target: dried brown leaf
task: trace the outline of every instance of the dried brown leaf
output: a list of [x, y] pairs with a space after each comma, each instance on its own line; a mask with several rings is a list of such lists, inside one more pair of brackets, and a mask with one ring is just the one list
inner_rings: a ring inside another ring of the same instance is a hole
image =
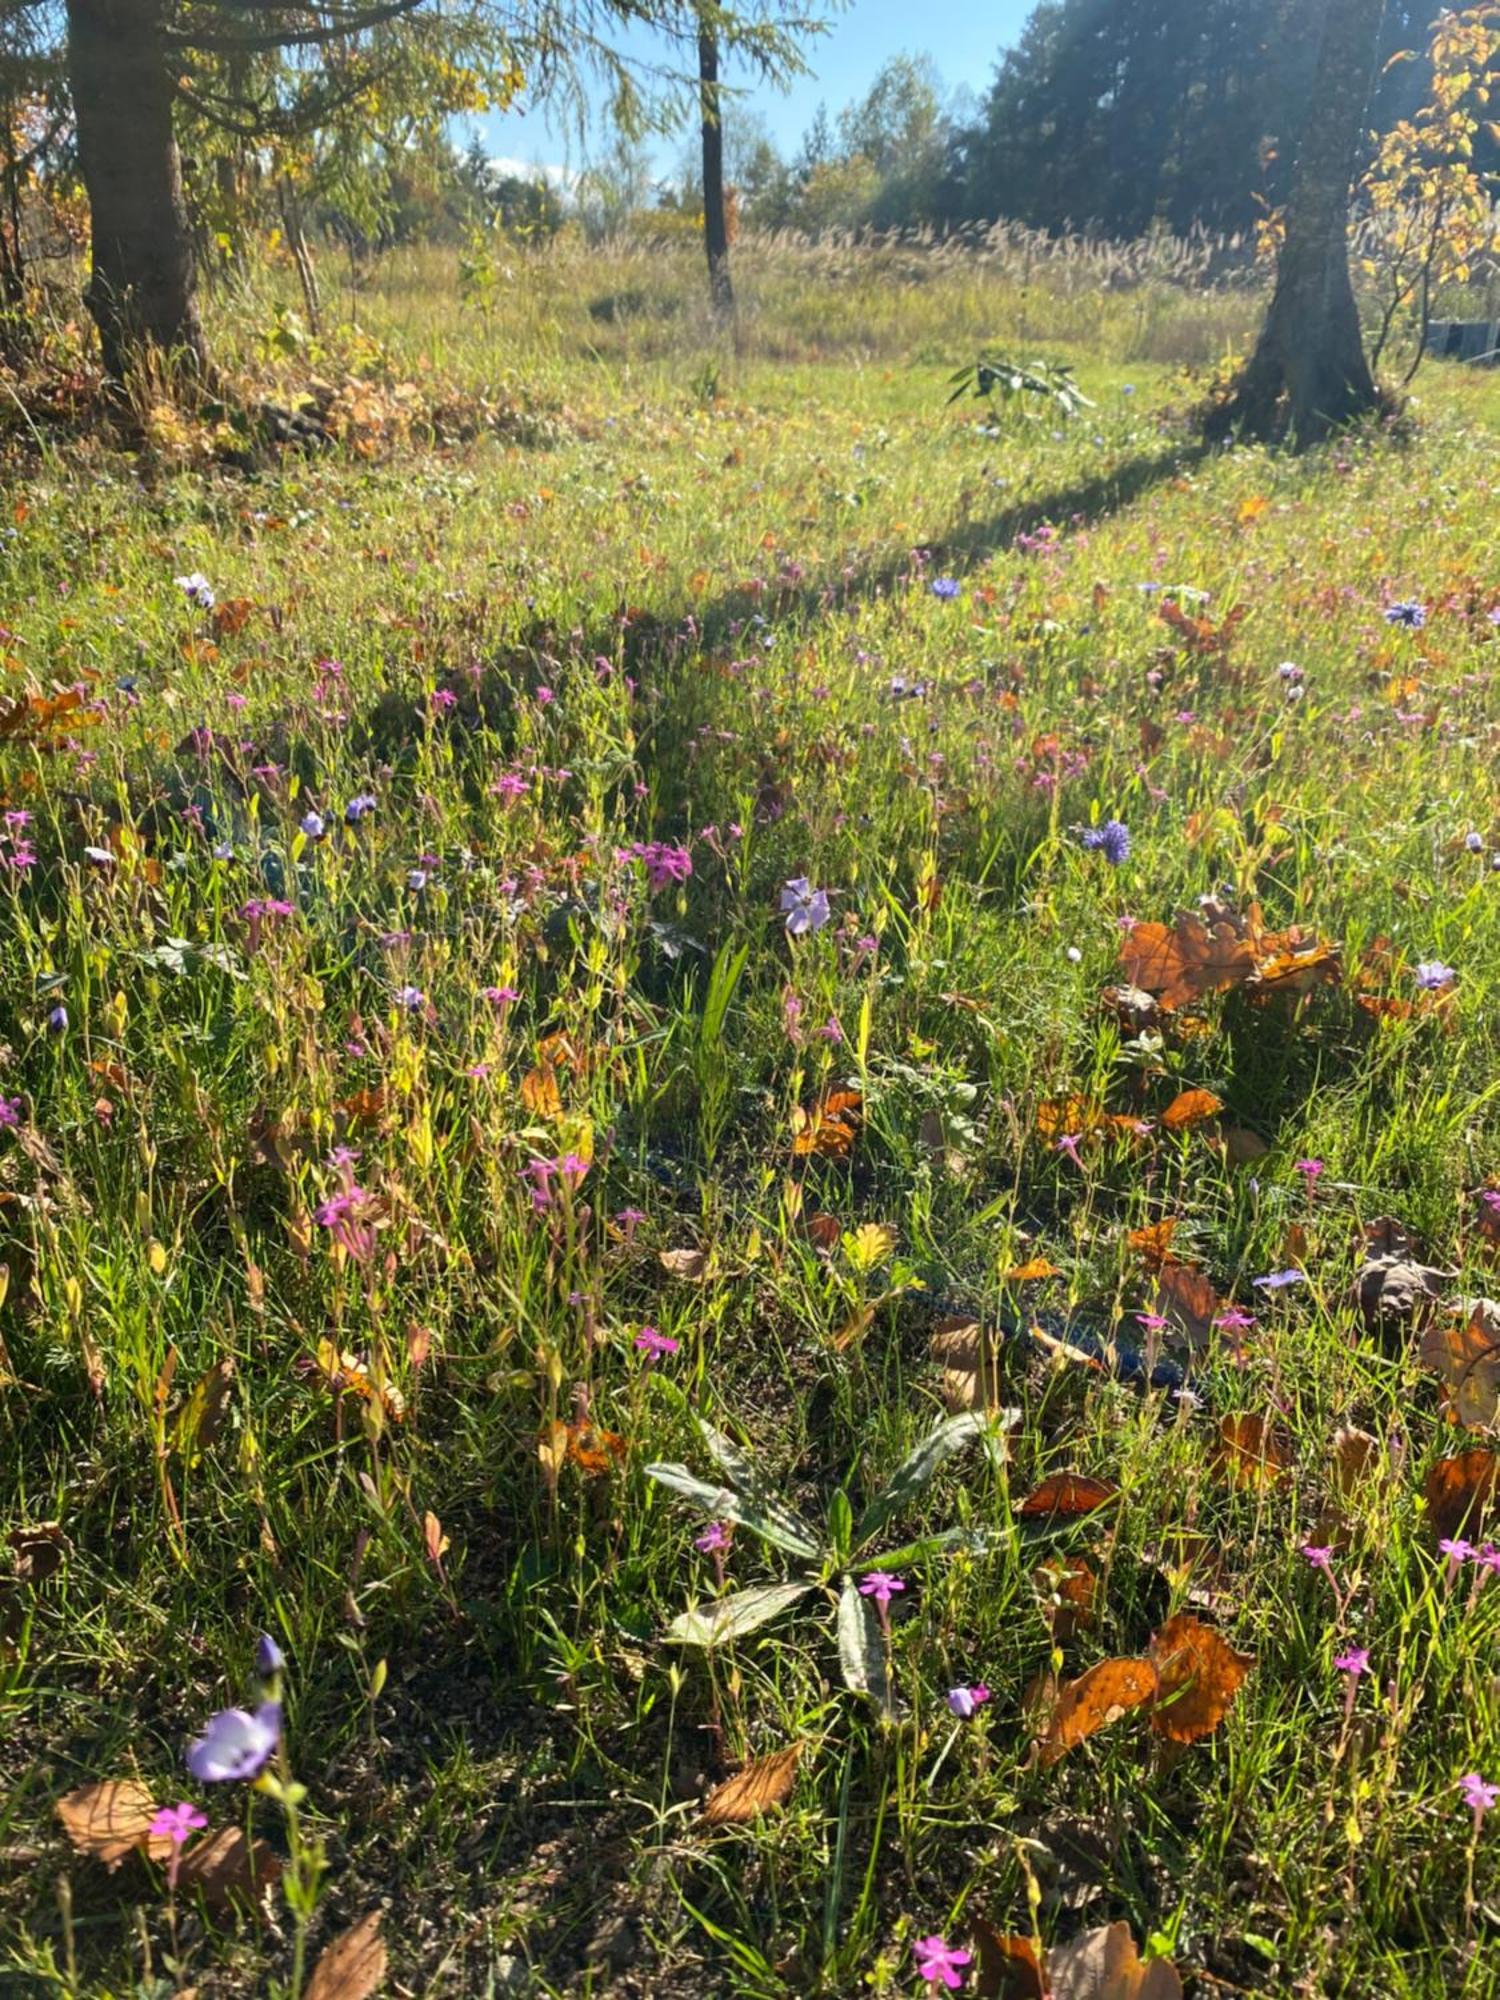
[[1038, 1760], [1044, 1767], [1052, 1764], [1078, 1744], [1154, 1698], [1157, 1685], [1156, 1671], [1148, 1659], [1124, 1657], [1104, 1660], [1073, 1681], [1061, 1685], [1037, 1739]]
[[331, 1942], [318, 1959], [304, 1992], [304, 2000], [368, 2000], [384, 1982], [387, 1966], [387, 1949], [379, 1934], [383, 1913], [378, 1910], [367, 1913], [359, 1922]]
[[1271, 1487], [1285, 1475], [1292, 1463], [1290, 1447], [1268, 1417], [1252, 1412], [1238, 1412], [1225, 1415], [1220, 1421], [1218, 1442], [1213, 1455], [1215, 1470], [1227, 1483], [1242, 1488]]
[[140, 1850], [159, 1860], [172, 1852], [171, 1838], [149, 1834], [150, 1824], [158, 1808], [145, 1786], [133, 1780], [96, 1782], [78, 1787], [57, 1802], [55, 1811], [75, 1849], [93, 1857], [113, 1871], [130, 1852]]
[[1051, 1985], [1050, 2000], [1182, 2000], [1182, 1982], [1170, 1959], [1141, 1960], [1128, 1924], [1121, 1921], [1090, 1931], [1048, 1953], [1047, 1968]]
[[1155, 1733], [1177, 1743], [1190, 1744], [1211, 1733], [1220, 1724], [1253, 1665], [1253, 1657], [1236, 1652], [1219, 1632], [1182, 1612], [1162, 1626], [1151, 1642], [1150, 1655], [1157, 1668], [1159, 1693], [1151, 1718]]
[[1460, 1423], [1470, 1429], [1486, 1429], [1495, 1424], [1500, 1406], [1500, 1305], [1479, 1297], [1467, 1302], [1458, 1316], [1429, 1324], [1422, 1335], [1419, 1352], [1423, 1364], [1441, 1376], [1449, 1406]]
[[1018, 1512], [1022, 1518], [1053, 1517], [1072, 1518], [1090, 1513], [1118, 1499], [1120, 1489], [1115, 1482], [1093, 1478], [1071, 1472], [1062, 1472], [1048, 1477], [1019, 1503]]
[[1494, 1508], [1497, 1478], [1500, 1474], [1500, 1457], [1484, 1448], [1478, 1447], [1434, 1462], [1423, 1484], [1430, 1525], [1436, 1539], [1449, 1539], [1480, 1532]]
[[748, 1823], [784, 1803], [791, 1793], [804, 1744], [796, 1742], [783, 1749], [757, 1758], [713, 1791], [703, 1806], [702, 1823], [707, 1826]]
[[179, 1882], [186, 1891], [200, 1890], [209, 1906], [224, 1910], [237, 1901], [252, 1904], [266, 1887], [275, 1885], [282, 1873], [282, 1863], [265, 1841], [256, 1840], [252, 1845], [239, 1827], [223, 1827], [206, 1836], [184, 1853], [179, 1870]]

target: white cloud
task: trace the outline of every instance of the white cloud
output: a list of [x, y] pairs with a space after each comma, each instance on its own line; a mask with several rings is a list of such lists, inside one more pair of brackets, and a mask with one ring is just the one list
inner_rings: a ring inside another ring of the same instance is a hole
[[496, 178], [512, 177], [526, 181], [544, 180], [560, 191], [568, 191], [575, 187], [579, 176], [577, 171], [555, 162], [526, 161], [514, 156], [491, 156], [487, 163]]

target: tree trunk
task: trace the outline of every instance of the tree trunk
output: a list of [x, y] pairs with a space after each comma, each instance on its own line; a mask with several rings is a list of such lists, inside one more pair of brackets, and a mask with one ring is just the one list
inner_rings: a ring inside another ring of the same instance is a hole
[[1350, 273], [1347, 239], [1351, 184], [1361, 142], [1384, 7], [1383, 0], [1321, 0], [1321, 32], [1308, 116], [1295, 161], [1273, 298], [1255, 350], [1228, 400], [1209, 420], [1212, 434], [1265, 437], [1285, 433], [1301, 447], [1378, 408], [1380, 399], [1365, 354]]
[[92, 267], [84, 299], [98, 327], [106, 372], [120, 381], [132, 357], [151, 347], [186, 363], [195, 374], [207, 370], [207, 354], [196, 302], [192, 247], [173, 120], [174, 85], [163, 33], [164, 0], [67, 0], [69, 84], [76, 123], [79, 165], [90, 208]]
[[723, 133], [719, 84], [719, 47], [715, 31], [701, 23], [698, 38], [705, 240], [714, 315], [725, 322], [733, 318], [734, 300], [729, 261], [729, 237], [723, 166]]

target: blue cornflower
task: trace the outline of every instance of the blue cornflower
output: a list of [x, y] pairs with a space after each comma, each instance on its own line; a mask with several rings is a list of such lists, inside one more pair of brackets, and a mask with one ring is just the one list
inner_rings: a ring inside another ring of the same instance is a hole
[[1129, 857], [1131, 850], [1131, 836], [1125, 824], [1116, 819], [1109, 819], [1101, 827], [1085, 829], [1081, 836], [1082, 845], [1088, 850], [1102, 852], [1106, 860], [1114, 867], [1122, 866]]
[[323, 837], [326, 829], [323, 817], [316, 811], [310, 810], [303, 815], [300, 824], [302, 832], [311, 840], [318, 840]]
[[351, 826], [357, 826], [364, 817], [375, 810], [377, 802], [374, 794], [359, 794], [352, 798], [346, 806], [344, 816], [346, 823]]
[[931, 593], [940, 599], [949, 600], [957, 598], [961, 593], [961, 586], [957, 579], [947, 576], [941, 576], [934, 579], [930, 585]]
[[1388, 624], [1401, 626], [1415, 630], [1421, 630], [1427, 621], [1426, 607], [1418, 600], [1395, 601], [1384, 610], [1383, 617]]

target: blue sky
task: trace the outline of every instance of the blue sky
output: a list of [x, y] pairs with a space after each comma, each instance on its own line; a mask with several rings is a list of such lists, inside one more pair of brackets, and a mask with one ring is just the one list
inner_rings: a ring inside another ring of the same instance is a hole
[[[960, 0], [855, 0], [834, 19], [830, 32], [811, 43], [808, 51], [812, 74], [797, 81], [787, 93], [757, 86], [748, 98], [783, 151], [794, 151], [821, 100], [827, 103], [831, 116], [865, 91], [884, 61], [896, 53], [928, 53], [949, 87], [966, 86], [978, 96], [987, 86], [1000, 48], [1016, 38], [1030, 10], [1031, 0], [995, 0], [989, 5]], [[486, 117], [479, 126], [491, 155], [530, 164], [577, 162], [577, 151], [537, 108]], [[623, 39], [630, 52], [649, 60], [660, 46], [637, 30]], [[652, 149], [663, 164], [676, 159], [682, 140], [668, 138]]]

